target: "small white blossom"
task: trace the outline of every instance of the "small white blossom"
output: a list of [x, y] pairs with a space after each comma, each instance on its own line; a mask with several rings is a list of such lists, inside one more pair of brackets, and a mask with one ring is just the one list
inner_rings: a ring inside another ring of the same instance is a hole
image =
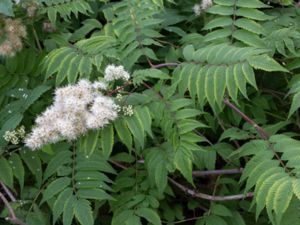
[[127, 105], [129, 106], [123, 106], [122, 110], [125, 116], [132, 116], [134, 114], [133, 110], [132, 105]]
[[15, 145], [19, 144], [19, 143], [25, 136], [25, 128], [24, 126], [20, 126], [18, 129], [11, 131], [6, 131], [4, 135], [3, 136], [4, 140], [8, 142], [10, 142]]
[[126, 71], [125, 70], [123, 66], [116, 66], [112, 64], [113, 65], [108, 65], [105, 70], [105, 74], [104, 79], [107, 81], [111, 81], [120, 79], [127, 80], [125, 81], [129, 80], [130, 76], [128, 72]]
[[25, 140], [26, 146], [32, 149], [37, 149], [48, 143], [54, 143], [64, 139], [73, 140], [79, 136], [87, 132], [88, 129], [98, 129], [103, 127], [118, 117], [117, 105], [116, 105], [111, 97], [105, 96], [97, 90], [102, 83], [98, 82], [92, 83], [87, 80], [80, 80], [77, 84], [59, 88], [55, 91], [54, 104], [46, 109], [42, 114], [36, 118], [36, 127], [34, 127], [31, 133]]
[[205, 10], [211, 7], [213, 4], [212, 0], [202, 0], [201, 7], [202, 10]]
[[193, 6], [193, 10], [196, 16], [200, 16], [201, 14], [201, 5], [200, 4], [196, 4]]
[[118, 93], [116, 96], [116, 100], [120, 102], [121, 101], [122, 101], [123, 96], [121, 95], [123, 94]]
[[193, 10], [196, 16], [200, 16], [202, 12], [203, 11], [204, 11], [212, 6], [213, 4], [212, 0], [202, 0], [201, 4], [196, 4], [193, 6]]
[[101, 82], [94, 82], [93, 84], [93, 88], [96, 89], [103, 90], [107, 90], [107, 83]]

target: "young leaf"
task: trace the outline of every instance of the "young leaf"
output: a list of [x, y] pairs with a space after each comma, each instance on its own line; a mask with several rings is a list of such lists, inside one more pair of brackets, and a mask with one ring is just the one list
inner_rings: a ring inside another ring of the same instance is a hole
[[137, 215], [146, 219], [146, 220], [154, 225], [161, 225], [161, 221], [160, 218], [157, 213], [153, 210], [149, 208], [140, 208], [135, 211], [136, 215]]
[[109, 158], [112, 152], [113, 147], [114, 143], [114, 133], [113, 126], [109, 124], [104, 128], [101, 131], [101, 146], [103, 150], [103, 153], [106, 158]]
[[76, 201], [74, 207], [74, 213], [76, 218], [80, 223], [82, 225], [92, 225], [94, 224], [93, 213], [92, 209], [90, 205], [89, 201], [88, 201], [84, 199], [80, 199]]

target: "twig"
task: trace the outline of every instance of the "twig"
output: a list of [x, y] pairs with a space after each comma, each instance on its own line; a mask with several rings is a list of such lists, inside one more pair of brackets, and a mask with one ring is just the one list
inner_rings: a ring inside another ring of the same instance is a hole
[[[246, 121], [256, 129], [256, 130], [260, 135], [262, 139], [268, 141], [269, 139], [269, 135], [263, 128], [258, 125], [251, 119], [239, 109], [234, 105], [230, 102], [228, 98], [224, 98], [224, 103], [238, 114]], [[284, 168], [286, 172], [290, 174], [289, 170], [288, 169], [283, 161], [277, 153], [272, 146], [272, 143], [269, 143], [269, 147], [272, 151], [276, 158], [280, 163], [283, 168]]]
[[225, 196], [214, 196], [203, 193], [198, 192], [194, 190], [188, 188], [177, 182], [171, 178], [168, 178], [169, 181], [181, 190], [186, 193], [190, 195], [191, 197], [203, 199], [211, 201], [226, 201], [239, 200], [247, 198], [251, 198], [254, 196], [252, 192], [247, 193], [245, 194], [241, 194]]
[[245, 114], [233, 104], [230, 102], [228, 98], [225, 98], [224, 100], [224, 104], [226, 105], [238, 114], [246, 121], [255, 128], [257, 132], [258, 132], [262, 139], [267, 140], [269, 139], [269, 134], [261, 127], [257, 124]]
[[14, 210], [9, 203], [5, 196], [0, 192], [0, 199], [1, 199], [8, 210], [10, 215], [11, 216], [6, 219], [8, 220], [15, 224], [24, 225], [28, 225], [22, 221], [18, 218], [16, 216]]
[[129, 169], [127, 167], [115, 161], [111, 160], [109, 160], [110, 162], [116, 166], [125, 170], [125, 169]]
[[115, 93], [116, 93], [121, 90], [125, 87], [130, 85], [133, 83], [130, 81], [128, 81], [121, 86], [115, 89], [108, 92], [107, 93], [108, 96], [110, 96]]
[[33, 25], [32, 29], [35, 40], [38, 48], [41, 54], [42, 51], [42, 48], [40, 42], [36, 31]]
[[177, 63], [164, 63], [160, 64], [156, 64], [158, 65], [151, 64], [149, 65], [153, 68], [157, 68], [156, 69], [164, 67], [170, 67], [170, 66], [174, 67], [172, 66], [176, 67], [180, 64]]
[[238, 168], [236, 169], [231, 169], [215, 170], [199, 171], [193, 171], [192, 173], [193, 177], [200, 177], [205, 176], [216, 175], [233, 174], [238, 174], [242, 173], [243, 169], [244, 168]]
[[9, 197], [11, 200], [11, 201], [16, 202], [16, 198], [14, 196], [11, 192], [1, 180], [0, 183], [2, 187], [5, 192]]
[[169, 222], [165, 221], [162, 221], [162, 223], [163, 223], [170, 224], [168, 223], [173, 224], [178, 224], [187, 222], [197, 220], [203, 218], [203, 216], [198, 216], [200, 217], [195, 217], [189, 218], [182, 220]]

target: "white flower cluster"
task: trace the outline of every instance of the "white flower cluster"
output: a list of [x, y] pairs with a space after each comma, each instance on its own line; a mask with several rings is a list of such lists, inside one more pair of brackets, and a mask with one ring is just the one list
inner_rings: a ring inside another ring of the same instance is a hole
[[12, 131], [6, 131], [4, 135], [3, 136], [4, 139], [8, 142], [10, 142], [15, 145], [19, 144], [19, 143], [25, 136], [25, 128], [26, 127], [22, 126], [17, 129]]
[[72, 140], [76, 139], [79, 136], [87, 132], [88, 129], [96, 129], [101, 128], [110, 122], [116, 119], [118, 115], [116, 110], [117, 106], [111, 97], [105, 96], [97, 89], [105, 89], [107, 84], [100, 82], [91, 83], [86, 80], [80, 80], [78, 84], [74, 85], [69, 85], [65, 87], [59, 88], [56, 90], [55, 95], [54, 104], [45, 110], [42, 115], [36, 118], [36, 126], [25, 140], [26, 146], [32, 149], [37, 149], [48, 143], [54, 143], [63, 139]]
[[125, 70], [123, 66], [116, 66], [112, 64], [113, 65], [108, 65], [105, 70], [105, 75], [104, 79], [107, 81], [111, 81], [121, 79], [126, 81], [129, 80], [130, 76], [128, 72], [126, 71]]
[[196, 16], [200, 16], [202, 12], [203, 11], [204, 11], [212, 6], [213, 4], [212, 0], [202, 0], [201, 4], [196, 4], [193, 6], [193, 10]]

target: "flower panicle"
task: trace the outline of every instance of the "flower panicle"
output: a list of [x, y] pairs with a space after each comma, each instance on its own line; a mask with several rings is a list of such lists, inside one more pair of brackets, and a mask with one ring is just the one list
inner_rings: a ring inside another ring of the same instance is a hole
[[[83, 79], [74, 85], [69, 85], [56, 89], [54, 97], [53, 105], [49, 106], [41, 115], [36, 118], [35, 123], [36, 125], [30, 134], [25, 138], [25, 145], [33, 150], [41, 148], [44, 144], [54, 143], [66, 139], [70, 141], [75, 139], [81, 135], [85, 134], [90, 129], [100, 129], [117, 118], [119, 112], [123, 112], [124, 115], [131, 116], [133, 113], [132, 106], [123, 106], [123, 108], [116, 104], [112, 97], [106, 96], [100, 91], [106, 90], [108, 87], [108, 83], [99, 81], [92, 83], [87, 80]], [[124, 70], [123, 66], [108, 65], [105, 71], [104, 79], [107, 81], [118, 79], [128, 80], [130, 77], [129, 73]]]

